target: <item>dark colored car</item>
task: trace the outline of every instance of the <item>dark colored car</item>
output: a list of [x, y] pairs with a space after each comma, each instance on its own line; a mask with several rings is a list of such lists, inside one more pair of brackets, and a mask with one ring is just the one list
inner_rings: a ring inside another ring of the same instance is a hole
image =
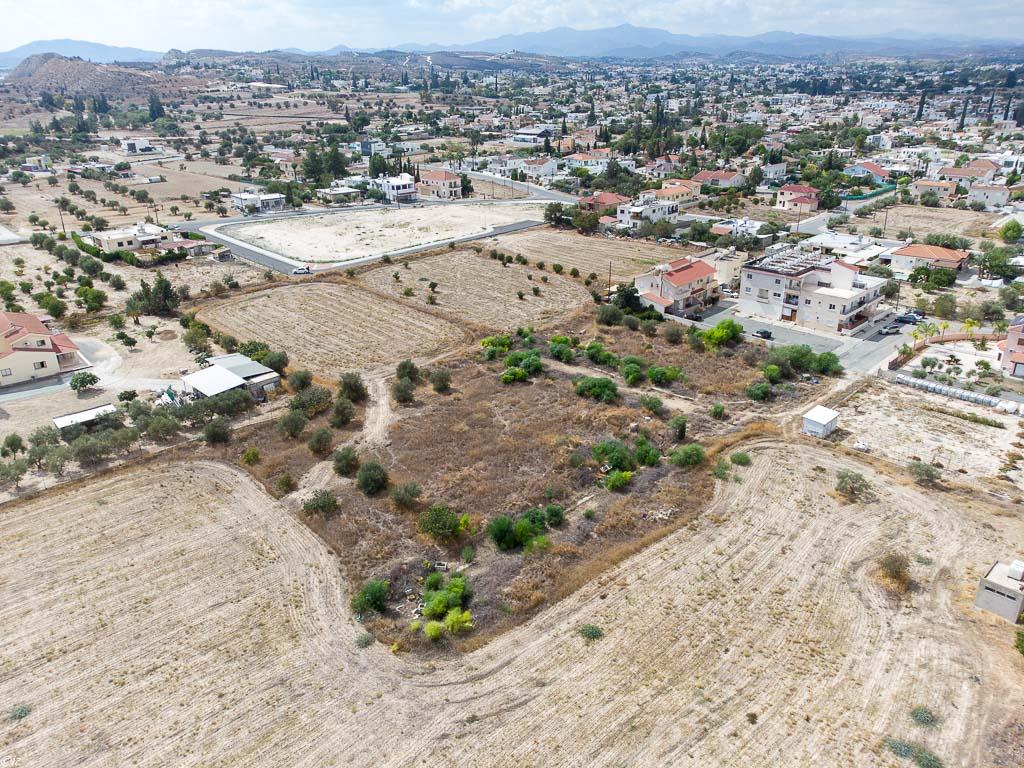
[[754, 336], [767, 340], [773, 339], [773, 335], [771, 331], [766, 329], [760, 329], [753, 332]]
[[684, 319], [695, 321], [700, 321], [703, 319], [702, 315], [698, 312], [688, 312], [683, 315]]
[[921, 322], [921, 318], [915, 314], [908, 313], [906, 314], [900, 315], [894, 318], [894, 323], [909, 324], [916, 324]]

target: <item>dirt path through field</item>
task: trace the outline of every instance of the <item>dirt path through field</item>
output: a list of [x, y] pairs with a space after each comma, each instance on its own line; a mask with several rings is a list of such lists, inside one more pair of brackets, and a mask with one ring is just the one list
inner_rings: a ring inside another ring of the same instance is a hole
[[[361, 650], [337, 562], [315, 536], [238, 469], [210, 462], [177, 462], [116, 472], [0, 510], [0, 700], [33, 706], [25, 721], [0, 724], [0, 755], [25, 765], [84, 766], [419, 766], [423, 764], [473, 766], [878, 766], [884, 735], [921, 741], [950, 765], [984, 765], [983, 740], [1010, 715], [1024, 680], [1005, 628], [969, 609], [975, 567], [1022, 540], [1020, 519], [996, 515], [957, 496], [922, 492], [810, 444], [761, 441], [747, 447], [754, 463], [720, 485], [709, 509], [689, 527], [679, 530], [475, 653], [418, 665], [377, 645]], [[887, 596], [872, 576], [875, 559], [895, 547], [911, 555], [917, 590], [901, 602]], [[832, 495], [836, 470], [851, 466], [866, 474], [875, 496], [865, 503], [844, 504]], [[935, 730], [913, 726], [908, 710], [929, 705], [942, 719]], [[588, 643], [577, 631], [586, 622], [602, 627], [604, 638]]]

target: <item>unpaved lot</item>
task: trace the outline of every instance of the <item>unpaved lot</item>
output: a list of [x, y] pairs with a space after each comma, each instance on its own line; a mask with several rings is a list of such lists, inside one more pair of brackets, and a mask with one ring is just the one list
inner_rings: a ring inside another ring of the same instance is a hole
[[933, 208], [911, 205], [897, 205], [888, 209], [887, 219], [884, 211], [876, 212], [873, 217], [860, 218], [851, 214], [849, 224], [857, 227], [863, 233], [872, 227], [885, 225], [887, 237], [895, 237], [900, 231], [910, 231], [916, 237], [922, 239], [928, 234], [937, 233], [962, 235], [971, 238], [991, 238], [994, 233], [990, 230], [991, 224], [999, 218], [997, 214], [950, 208]]
[[[985, 746], [993, 733], [1006, 734], [1024, 675], [1008, 626], [969, 608], [979, 568], [1022, 538], [1019, 518], [993, 515], [961, 496], [927, 496], [915, 488], [863, 469], [876, 495], [866, 503], [842, 504], [830, 493], [836, 469], [851, 466], [813, 447], [763, 443], [752, 447], [753, 463], [738, 482], [724, 483], [706, 514], [535, 618], [464, 658], [417, 666], [377, 645], [360, 651], [336, 566], [323, 545], [238, 471], [213, 463], [179, 463], [139, 468], [8, 507], [0, 515], [0, 618], [7, 631], [0, 652], [0, 701], [31, 707], [27, 718], [0, 723], [0, 754], [25, 765], [324, 766], [419, 766], [427, 754], [435, 765], [486, 766], [873, 766], [903, 764], [881, 750], [885, 735], [921, 742], [949, 765], [994, 766]], [[895, 547], [912, 555], [916, 590], [898, 602], [873, 577], [874, 559]], [[914, 726], [908, 711], [918, 705], [931, 707], [941, 719], [932, 730]], [[601, 626], [605, 638], [587, 643], [576, 630], [585, 622]]]
[[543, 220], [543, 206], [538, 204], [506, 204], [475, 203], [469, 204], [434, 205], [422, 207], [382, 207], [378, 209], [353, 211], [228, 226], [223, 229], [225, 233], [256, 246], [309, 263], [329, 263], [388, 253], [406, 248], [484, 233], [496, 227], [528, 220], [539, 222]]
[[459, 342], [463, 337], [459, 328], [445, 320], [348, 285], [320, 283], [305, 283], [266, 290], [204, 305], [198, 314], [199, 319], [241, 341], [259, 340], [288, 353], [294, 367], [307, 367], [320, 376], [337, 376], [346, 371], [389, 365], [407, 357], [429, 357]]
[[600, 235], [586, 236], [569, 231], [544, 228], [502, 236], [484, 243], [487, 248], [496, 247], [507, 254], [524, 256], [532, 264], [543, 260], [548, 267], [554, 263], [562, 264], [567, 272], [575, 266], [583, 276], [596, 273], [598, 287], [604, 288], [608, 280], [610, 266], [612, 284], [627, 281], [656, 265], [699, 252], [699, 250], [662, 246], [647, 241], [605, 237]]
[[[840, 410], [846, 414], [840, 421], [840, 426], [851, 433], [843, 442], [850, 445], [858, 440], [867, 443], [872, 451], [902, 465], [915, 460], [933, 463], [962, 478], [992, 478], [999, 474], [1008, 452], [1016, 450], [1011, 444], [1021, 439], [1016, 435], [1021, 428], [1019, 417], [999, 413], [993, 409], [896, 384], [878, 381], [870, 384], [851, 398]], [[1004, 429], [975, 423], [945, 412], [972, 414], [1004, 424]], [[1020, 471], [1008, 474], [1020, 480]]]
[[[591, 297], [580, 281], [515, 264], [504, 266], [497, 260], [465, 250], [461, 250], [409, 261], [408, 267], [393, 265], [383, 266], [365, 274], [359, 279], [376, 289], [388, 293], [403, 301], [421, 304], [431, 292], [430, 282], [437, 283], [434, 297], [438, 308], [475, 323], [502, 329], [528, 325], [543, 326], [571, 313], [580, 306], [591, 301]], [[404, 296], [407, 289], [412, 289], [412, 296]], [[540, 292], [534, 296], [533, 288]]]

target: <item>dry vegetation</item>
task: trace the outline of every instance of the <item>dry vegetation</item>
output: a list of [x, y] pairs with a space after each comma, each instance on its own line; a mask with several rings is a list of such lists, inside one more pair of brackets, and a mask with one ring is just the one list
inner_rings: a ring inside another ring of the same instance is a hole
[[[753, 463], [738, 482], [723, 482], [706, 512], [525, 624], [453, 664], [422, 664], [379, 647], [360, 650], [334, 560], [323, 545], [242, 474], [217, 463], [176, 463], [132, 469], [8, 507], [0, 518], [1, 619], [10, 630], [0, 654], [0, 701], [30, 707], [29, 715], [0, 729], [0, 750], [20, 763], [323, 766], [345, 753], [358, 766], [409, 766], [429, 753], [438, 765], [806, 765], [813, 762], [869, 768], [889, 760], [880, 744], [886, 735], [919, 741], [949, 765], [995, 766], [992, 742], [1005, 743], [1024, 674], [1003, 626], [971, 612], [972, 567], [1022, 536], [1018, 517], [997, 517], [963, 497], [936, 498], [859, 466], [877, 492], [872, 503], [840, 503], [829, 492], [836, 469], [851, 466], [809, 446], [750, 444]], [[895, 545], [912, 554], [912, 574], [919, 587], [898, 608], [870, 576], [875, 558]], [[920, 704], [937, 711], [941, 725], [923, 732], [907, 715]], [[587, 642], [578, 631], [585, 623], [600, 627], [604, 638]]]
[[369, 369], [392, 364], [406, 357], [425, 357], [435, 354], [460, 342], [463, 334], [456, 326], [442, 319], [387, 300], [361, 289], [344, 284], [305, 283], [275, 288], [202, 305], [197, 317], [211, 326], [240, 340], [266, 341], [272, 348], [287, 350], [294, 366], [310, 368], [317, 375], [336, 378], [344, 371]]
[[[371, 287], [394, 296], [403, 302], [421, 304], [433, 293], [436, 305], [441, 311], [482, 326], [507, 329], [531, 325], [540, 327], [555, 322], [582, 305], [591, 302], [591, 297], [580, 281], [514, 264], [503, 267], [500, 262], [465, 249], [412, 260], [402, 265], [385, 265], [362, 275], [360, 279]], [[438, 284], [435, 291], [430, 290], [430, 282]], [[541, 275], [547, 276], [547, 282], [542, 282]], [[411, 289], [412, 295], [406, 297], [405, 292]], [[540, 292], [534, 296], [533, 288]]]
[[[935, 208], [913, 205], [897, 205], [888, 209], [888, 217], [886, 221], [886, 235], [893, 238], [901, 231], [909, 231], [922, 240], [928, 234], [939, 233], [963, 235], [972, 238], [993, 238], [994, 232], [989, 228], [999, 218], [997, 214], [950, 208]], [[882, 212], [877, 212], [873, 218], [859, 218], [851, 215], [849, 224], [857, 227], [859, 231], [864, 232], [875, 226], [881, 227], [886, 215]]]
[[584, 277], [594, 272], [598, 277], [597, 285], [602, 288], [606, 287], [610, 263], [612, 284], [629, 280], [656, 265], [698, 252], [701, 249], [662, 246], [641, 240], [581, 235], [571, 231], [543, 228], [503, 236], [483, 243], [488, 249], [494, 247], [513, 256], [522, 255], [532, 264], [543, 260], [548, 268], [555, 263], [563, 265], [566, 271], [576, 267]]

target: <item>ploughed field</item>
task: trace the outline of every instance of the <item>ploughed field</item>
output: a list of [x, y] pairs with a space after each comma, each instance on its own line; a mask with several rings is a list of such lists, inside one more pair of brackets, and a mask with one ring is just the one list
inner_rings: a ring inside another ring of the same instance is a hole
[[305, 283], [270, 289], [204, 305], [197, 317], [211, 326], [242, 341], [256, 340], [265, 342], [275, 349], [287, 351], [293, 366], [308, 368], [318, 375], [335, 377], [348, 370], [363, 370], [392, 365], [403, 358], [431, 356], [456, 344], [463, 338], [460, 329], [452, 323], [398, 302], [392, 302], [347, 284]]

